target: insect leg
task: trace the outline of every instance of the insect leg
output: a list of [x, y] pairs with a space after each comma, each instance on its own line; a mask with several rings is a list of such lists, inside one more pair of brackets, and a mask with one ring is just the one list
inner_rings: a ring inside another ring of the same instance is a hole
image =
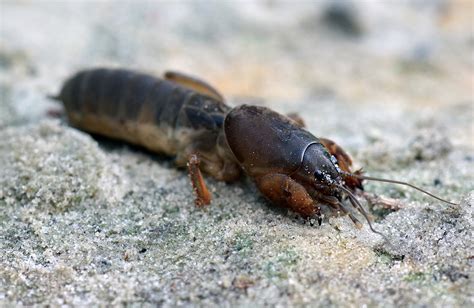
[[[326, 138], [319, 138], [320, 141], [328, 151], [332, 155], [336, 157], [338, 164], [339, 168], [343, 171], [350, 173], [352, 173], [351, 169], [352, 163], [352, 159], [338, 144], [331, 140]], [[362, 184], [362, 180], [358, 179], [359, 178], [347, 176], [345, 178], [346, 184], [349, 188], [354, 189], [356, 188], [363, 189]], [[353, 172], [356, 174], [360, 174], [361, 170]]]
[[362, 195], [372, 207], [374, 206], [378, 206], [386, 209], [393, 210], [395, 211], [400, 209], [403, 208], [403, 203], [396, 199], [380, 196], [373, 194], [365, 192], [362, 192], [361, 196]]
[[359, 230], [362, 226], [362, 225], [359, 220], [355, 217], [353, 213], [350, 209], [346, 207], [344, 203], [338, 200], [337, 198], [323, 195], [318, 195], [316, 198], [320, 199], [335, 210], [349, 216], [349, 217]]
[[353, 214], [348, 208], [347, 209], [343, 203], [339, 203], [339, 209], [346, 214], [347, 214], [352, 221], [356, 226], [359, 229], [361, 229], [363, 225], [362, 224]]
[[273, 203], [290, 209], [305, 217], [317, 216], [319, 209], [317, 202], [313, 199], [302, 185], [298, 183], [288, 176], [283, 174], [267, 174], [256, 179], [256, 183], [261, 193], [267, 197]]
[[294, 121], [299, 127], [304, 128], [306, 127], [305, 123], [302, 117], [297, 113], [291, 113], [287, 114], [287, 117]]
[[200, 169], [199, 168], [200, 161], [197, 154], [191, 154], [187, 164], [189, 175], [194, 192], [196, 197], [195, 202], [196, 206], [201, 207], [210, 204], [211, 200], [211, 194], [207, 188], [205, 183]]
[[53, 118], [60, 119], [65, 115], [65, 113], [64, 109], [57, 107], [59, 108], [51, 108], [47, 109], [46, 113], [49, 118]]
[[179, 72], [173, 71], [167, 71], [164, 75], [164, 79], [174, 82], [199, 93], [210, 97], [220, 102], [224, 102], [223, 96], [213, 87], [206, 82], [195, 77], [190, 76]]
[[326, 148], [330, 154], [335, 156], [338, 161], [339, 166], [343, 171], [350, 172], [350, 166], [352, 166], [352, 160], [351, 158], [338, 144], [331, 140], [326, 138], [321, 138], [320, 136], [319, 140]]

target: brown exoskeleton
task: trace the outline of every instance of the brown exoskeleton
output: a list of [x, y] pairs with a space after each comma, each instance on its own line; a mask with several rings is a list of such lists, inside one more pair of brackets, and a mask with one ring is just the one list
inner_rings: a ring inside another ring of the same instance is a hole
[[[408, 185], [442, 201], [450, 203], [407, 183], [364, 176], [359, 172], [351, 172], [352, 160], [344, 150], [331, 140], [316, 137], [303, 128], [302, 123], [264, 107], [244, 105], [233, 108], [227, 106], [219, 92], [205, 82], [176, 72], [168, 72], [163, 79], [132, 71], [116, 69], [94, 69], [77, 73], [65, 83], [58, 97], [64, 104], [70, 123], [82, 130], [123, 140], [143, 146], [153, 151], [175, 157], [177, 167], [187, 166], [196, 197], [196, 205], [201, 206], [211, 203], [211, 195], [204, 182], [201, 171], [219, 180], [230, 182], [237, 180], [243, 172], [254, 180], [261, 193], [273, 203], [290, 209], [304, 217], [319, 217], [321, 208], [325, 206], [336, 211], [346, 213], [357, 226], [362, 226], [347, 205], [346, 200], [367, 218], [367, 214], [355, 196], [357, 192], [362, 190], [362, 180], [375, 180]], [[370, 229], [375, 232], [369, 222]]]

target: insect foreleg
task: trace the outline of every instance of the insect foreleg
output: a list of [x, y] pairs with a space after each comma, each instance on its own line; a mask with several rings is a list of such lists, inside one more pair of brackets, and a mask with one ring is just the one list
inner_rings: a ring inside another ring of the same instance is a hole
[[[340, 169], [348, 173], [352, 173], [351, 169], [352, 163], [352, 159], [338, 144], [333, 141], [329, 139], [320, 137], [319, 140], [328, 151], [332, 155], [337, 159], [337, 162]], [[358, 179], [359, 178], [347, 176], [345, 179], [346, 184], [349, 188], [353, 189], [357, 188], [362, 189], [362, 180]], [[360, 174], [361, 171], [356, 171], [355, 174]]]
[[320, 216], [320, 208], [306, 190], [303, 186], [288, 176], [283, 174], [267, 174], [256, 179], [256, 183], [259, 189], [268, 199], [274, 203], [292, 210], [298, 213], [304, 217]]

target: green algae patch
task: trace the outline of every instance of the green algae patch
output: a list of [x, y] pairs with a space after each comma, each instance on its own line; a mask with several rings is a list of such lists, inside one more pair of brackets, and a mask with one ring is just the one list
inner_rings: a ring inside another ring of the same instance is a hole
[[288, 277], [288, 272], [293, 271], [298, 262], [300, 258], [295, 250], [291, 249], [284, 249], [279, 253], [275, 257], [271, 258], [265, 262], [262, 270], [265, 276], [270, 279], [272, 278], [287, 279]]

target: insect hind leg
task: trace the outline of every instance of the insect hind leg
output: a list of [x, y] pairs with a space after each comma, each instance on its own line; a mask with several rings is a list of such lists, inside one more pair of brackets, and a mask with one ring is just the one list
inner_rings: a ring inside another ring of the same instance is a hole
[[212, 197], [204, 181], [201, 171], [199, 167], [200, 163], [200, 160], [198, 155], [194, 153], [190, 155], [187, 165], [189, 175], [195, 196], [196, 197], [195, 202], [196, 206], [201, 207], [205, 206], [210, 204]]
[[306, 126], [305, 122], [301, 116], [297, 113], [288, 113], [286, 116], [295, 122], [295, 124], [302, 128], [306, 128]]

